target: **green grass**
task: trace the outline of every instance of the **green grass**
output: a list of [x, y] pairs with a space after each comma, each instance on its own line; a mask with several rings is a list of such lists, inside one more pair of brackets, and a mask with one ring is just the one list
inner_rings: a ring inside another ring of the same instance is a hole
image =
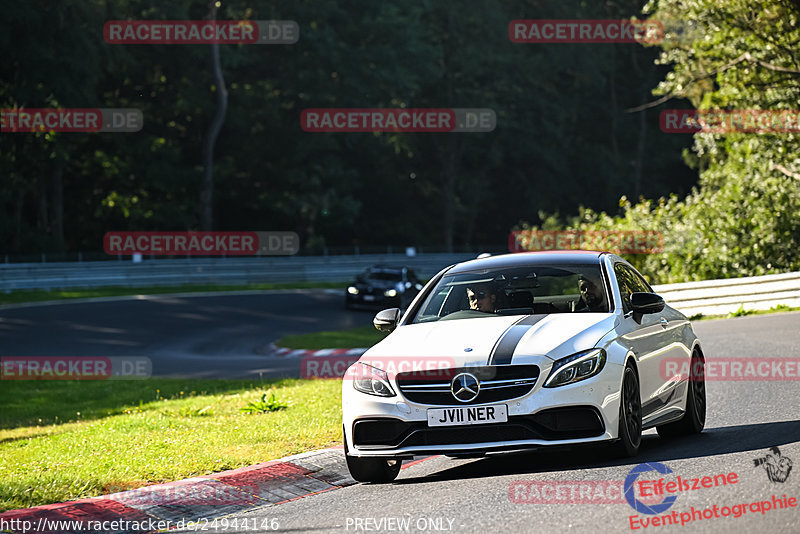
[[[378, 331], [372, 326], [365, 326], [339, 331], [329, 331], [298, 335], [285, 336], [276, 342], [279, 347], [314, 350], [333, 348], [368, 348], [382, 340], [387, 335]], [[742, 307], [738, 310], [727, 315], [709, 316], [699, 313], [688, 318], [692, 321], [725, 318], [791, 311], [800, 311], [800, 307], [794, 308], [780, 304], [768, 310], [746, 310]]]
[[345, 284], [336, 282], [298, 282], [294, 283], [268, 283], [244, 285], [219, 285], [209, 284], [195, 285], [142, 287], [138, 288], [116, 287], [81, 288], [62, 290], [20, 290], [7, 293], [0, 293], [0, 305], [21, 303], [81, 298], [116, 296], [164, 294], [198, 292], [253, 290], [296, 289], [321, 288], [343, 288]]
[[757, 312], [754, 310], [747, 310], [745, 309], [743, 303], [737, 310], [728, 314], [729, 317], [741, 317], [755, 314]]
[[[341, 439], [340, 380], [289, 380], [266, 381], [150, 379], [145, 381], [87, 382], [46, 381], [3, 382], [0, 394], [0, 511], [86, 497], [250, 465], [339, 443]], [[276, 401], [288, 404], [287, 408], [267, 413], [245, 414], [240, 409], [274, 392]]]
[[366, 326], [337, 331], [327, 331], [307, 334], [286, 336], [275, 342], [279, 347], [315, 350], [333, 348], [368, 348], [380, 341], [387, 335], [370, 326]]
[[[382, 340], [387, 335], [378, 331], [372, 325], [339, 331], [330, 331], [299, 335], [286, 336], [277, 341], [276, 345], [287, 348], [315, 350], [331, 348], [368, 348]], [[746, 310], [742, 307], [738, 310], [727, 315], [709, 316], [702, 314], [697, 314], [688, 318], [692, 321], [724, 318], [792, 311], [800, 311], [800, 307], [794, 308], [780, 304], [767, 310]]]
[[721, 315], [706, 315], [701, 313], [690, 316], [689, 319], [691, 321], [728, 318], [740, 317], [754, 315], [760, 315], [784, 312], [800, 311], [800, 307], [793, 307], [783, 304], [779, 304], [766, 310], [759, 310], [745, 309], [742, 304], [736, 311]]

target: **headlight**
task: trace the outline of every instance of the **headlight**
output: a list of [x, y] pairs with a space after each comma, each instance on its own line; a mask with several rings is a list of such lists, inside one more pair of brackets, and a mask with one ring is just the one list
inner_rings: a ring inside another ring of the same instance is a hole
[[602, 349], [596, 348], [587, 351], [583, 351], [561, 359], [555, 362], [547, 379], [544, 384], [544, 387], [557, 387], [580, 381], [591, 377], [599, 373], [604, 367], [606, 360], [606, 352]]
[[356, 295], [360, 292], [359, 291], [356, 287], [352, 286], [347, 287], [347, 291], [349, 294]]
[[381, 369], [357, 361], [354, 365], [353, 382], [354, 388], [363, 393], [384, 397], [392, 397], [396, 395], [389, 382], [387, 373]]
[[384, 291], [384, 295], [387, 297], [395, 297], [397, 294], [397, 290], [395, 289], [388, 289]]

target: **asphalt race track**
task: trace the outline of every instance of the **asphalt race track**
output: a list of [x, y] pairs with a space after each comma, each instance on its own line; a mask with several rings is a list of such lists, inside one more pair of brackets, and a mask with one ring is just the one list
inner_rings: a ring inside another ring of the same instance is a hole
[[[770, 480], [764, 465], [754, 465], [779, 446], [782, 469], [800, 462], [800, 382], [796, 381], [716, 381], [707, 383], [708, 412], [705, 432], [698, 436], [664, 441], [652, 430], [646, 432], [640, 455], [634, 459], [612, 460], [602, 448], [538, 451], [463, 460], [434, 457], [405, 467], [395, 483], [384, 485], [357, 484], [278, 505], [255, 507], [228, 517], [227, 529], [218, 525], [217, 532], [253, 532], [252, 525], [274, 518], [283, 532], [612, 532], [725, 532], [800, 533], [800, 467], [795, 465], [783, 482]], [[291, 374], [298, 362], [255, 354], [253, 350], [286, 334], [370, 324], [372, 313], [344, 311], [340, 294], [299, 291], [213, 297], [169, 296], [135, 300], [0, 309], [0, 342], [4, 355], [147, 355], [153, 359], [155, 374], [174, 374], [190, 365], [200, 376]], [[727, 356], [800, 358], [800, 312], [694, 323], [708, 359]], [[657, 515], [638, 513], [611, 486], [620, 487], [633, 468], [643, 462], [660, 462], [673, 471], [668, 475], [642, 475], [639, 480], [683, 480], [734, 474], [735, 484], [678, 492], [672, 506]], [[678, 525], [643, 527], [644, 522], [674, 513]], [[772, 507], [784, 496], [796, 499], [794, 508], [765, 510], [764, 500]], [[230, 527], [235, 518], [249, 519], [250, 530]], [[581, 486], [593, 489], [582, 494]]]
[[[229, 525], [237, 518], [261, 525], [263, 519], [275, 518], [284, 532], [468, 532], [476, 533], [631, 532], [800, 533], [800, 474], [796, 465], [784, 482], [771, 482], [763, 466], [756, 467], [754, 460], [765, 457], [777, 445], [783, 457], [796, 464], [800, 461], [800, 388], [797, 381], [716, 381], [707, 384], [709, 410], [705, 430], [700, 436], [665, 441], [652, 430], [646, 432], [640, 456], [626, 460], [610, 460], [601, 448], [517, 453], [464, 461], [437, 456], [404, 468], [396, 482], [386, 485], [360, 484], [278, 505], [258, 508], [228, 517]], [[728, 356], [755, 357], [800, 357], [800, 314], [792, 313], [698, 322], [695, 326], [708, 358]], [[638, 514], [626, 501], [607, 489], [611, 482], [620, 487], [634, 466], [644, 462], [661, 462], [673, 471], [664, 480], [691, 479], [734, 473], [733, 484], [680, 492], [670, 509], [656, 515]], [[573, 490], [579, 501], [584, 481], [595, 481], [594, 489], [606, 487], [604, 495], [622, 502], [606, 503], [587, 491], [585, 502], [569, 503]], [[774, 496], [798, 499], [796, 507], [760, 512]], [[676, 512], [677, 524], [642, 527], [643, 521]], [[536, 502], [536, 495], [551, 498], [551, 503]], [[708, 508], [711, 519], [689, 519], [702, 516]], [[217, 532], [234, 532], [220, 526]]]
[[343, 290], [286, 290], [203, 296], [164, 295], [118, 299], [94, 299], [90, 302], [64, 302], [53, 305], [0, 306], [0, 353], [5, 356], [145, 356], [152, 360], [153, 376], [170, 376], [200, 378], [231, 378], [299, 376], [300, 359], [265, 357], [266, 346], [285, 335], [347, 328], [372, 324], [373, 311], [345, 311]]

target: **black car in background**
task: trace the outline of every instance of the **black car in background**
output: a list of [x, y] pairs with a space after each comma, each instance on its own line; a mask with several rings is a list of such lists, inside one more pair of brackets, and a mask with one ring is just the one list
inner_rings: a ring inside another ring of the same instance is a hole
[[345, 305], [348, 309], [358, 306], [381, 307], [381, 308], [394, 307], [405, 309], [419, 292], [423, 286], [414, 271], [404, 266], [373, 265], [357, 276], [356, 281], [347, 287], [345, 293]]

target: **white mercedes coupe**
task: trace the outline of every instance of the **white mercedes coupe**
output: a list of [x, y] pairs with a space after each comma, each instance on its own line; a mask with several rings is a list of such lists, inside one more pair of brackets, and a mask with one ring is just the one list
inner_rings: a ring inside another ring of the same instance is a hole
[[510, 254], [467, 261], [448, 267], [433, 277], [404, 313], [395, 308], [379, 312], [374, 319], [375, 327], [392, 333], [370, 349], [345, 374], [342, 391], [344, 451], [352, 478], [364, 482], [389, 482], [397, 477], [403, 460], [419, 455], [442, 454], [453, 457], [475, 457], [498, 451], [605, 442], [620, 456], [637, 455], [643, 430], [654, 427], [662, 437], [699, 433], [704, 428], [706, 408], [703, 351], [687, 317], [669, 306], [628, 262], [611, 253], [580, 251], [561, 251]]

